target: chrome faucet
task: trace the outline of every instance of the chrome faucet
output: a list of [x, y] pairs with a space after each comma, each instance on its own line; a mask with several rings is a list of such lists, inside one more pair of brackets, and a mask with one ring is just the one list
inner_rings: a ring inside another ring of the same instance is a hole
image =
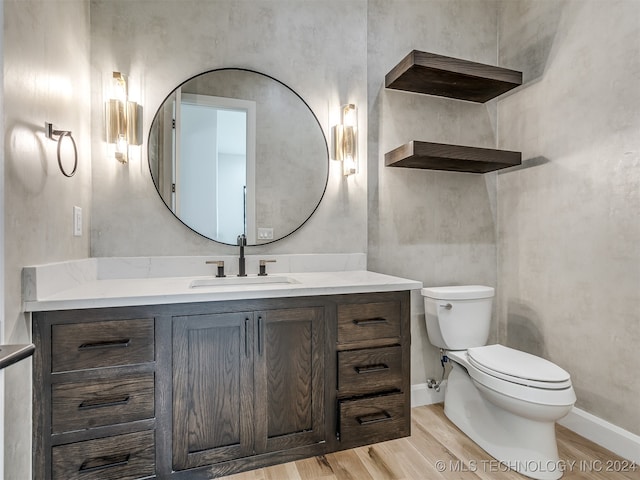
[[246, 274], [245, 257], [244, 252], [244, 248], [246, 245], [246, 234], [242, 234], [237, 237], [237, 244], [240, 248], [239, 265], [239, 271], [238, 276], [241, 277], [247, 276]]

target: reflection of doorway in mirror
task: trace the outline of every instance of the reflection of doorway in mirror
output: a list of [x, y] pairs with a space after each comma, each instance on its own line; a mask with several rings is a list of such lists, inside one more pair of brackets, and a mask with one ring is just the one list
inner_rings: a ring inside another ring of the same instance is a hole
[[249, 242], [255, 242], [255, 102], [237, 99], [181, 93], [178, 105], [180, 112], [175, 116], [181, 120], [176, 123], [180, 131], [176, 131], [175, 168], [175, 186], [176, 212], [187, 225], [206, 236], [224, 243], [235, 244], [238, 235], [245, 233]]

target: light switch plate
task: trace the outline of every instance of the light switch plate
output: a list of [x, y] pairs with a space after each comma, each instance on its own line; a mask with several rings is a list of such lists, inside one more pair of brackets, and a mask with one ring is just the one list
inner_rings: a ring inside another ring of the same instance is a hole
[[258, 240], [272, 240], [273, 238], [273, 228], [258, 228]]
[[82, 236], [82, 208], [74, 205], [73, 210], [73, 236], [80, 237]]

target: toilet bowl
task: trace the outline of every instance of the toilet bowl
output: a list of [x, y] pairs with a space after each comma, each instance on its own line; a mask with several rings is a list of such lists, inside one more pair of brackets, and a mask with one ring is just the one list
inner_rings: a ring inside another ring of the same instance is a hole
[[445, 415], [471, 439], [503, 465], [532, 478], [546, 480], [555, 480], [562, 476], [562, 465], [558, 456], [554, 422], [567, 414], [576, 400], [569, 373], [548, 360], [501, 345], [485, 345], [489, 334], [493, 288], [480, 286], [422, 288], [425, 304], [425, 316], [430, 343], [445, 350], [452, 367], [445, 392]]

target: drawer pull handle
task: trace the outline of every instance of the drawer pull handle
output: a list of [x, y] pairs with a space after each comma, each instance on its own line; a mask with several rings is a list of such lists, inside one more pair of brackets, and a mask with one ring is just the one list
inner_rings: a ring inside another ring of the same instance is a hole
[[262, 356], [262, 346], [263, 326], [263, 320], [262, 316], [258, 316], [258, 325], [257, 323], [258, 329], [258, 354]]
[[82, 344], [78, 347], [78, 350], [84, 350], [106, 348], [124, 348], [129, 347], [130, 339], [122, 339], [118, 340], [112, 340], [99, 342], [95, 342]]
[[245, 318], [244, 343], [245, 341], [245, 356], [249, 357], [249, 352], [248, 333], [250, 319], [249, 318]]
[[124, 405], [128, 403], [130, 399], [129, 394], [124, 396], [115, 396], [97, 399], [84, 400], [78, 407], [79, 410], [86, 410], [96, 408], [109, 407], [113, 406]]
[[390, 368], [388, 365], [384, 364], [377, 364], [373, 365], [363, 366], [358, 366], [354, 367], [355, 370], [357, 374], [361, 374], [378, 372], [386, 370]]
[[78, 471], [84, 473], [97, 471], [103, 469], [127, 465], [130, 458], [130, 454], [116, 454], [107, 456], [99, 457], [92, 459], [85, 460], [81, 465]]
[[354, 319], [353, 322], [356, 326], [367, 326], [381, 324], [388, 323], [386, 318], [380, 317], [374, 317], [376, 318], [364, 319]]
[[391, 420], [392, 416], [386, 411], [383, 411], [378, 413], [367, 415], [359, 417], [356, 417], [357, 422], [361, 425], [365, 425], [382, 422]]

